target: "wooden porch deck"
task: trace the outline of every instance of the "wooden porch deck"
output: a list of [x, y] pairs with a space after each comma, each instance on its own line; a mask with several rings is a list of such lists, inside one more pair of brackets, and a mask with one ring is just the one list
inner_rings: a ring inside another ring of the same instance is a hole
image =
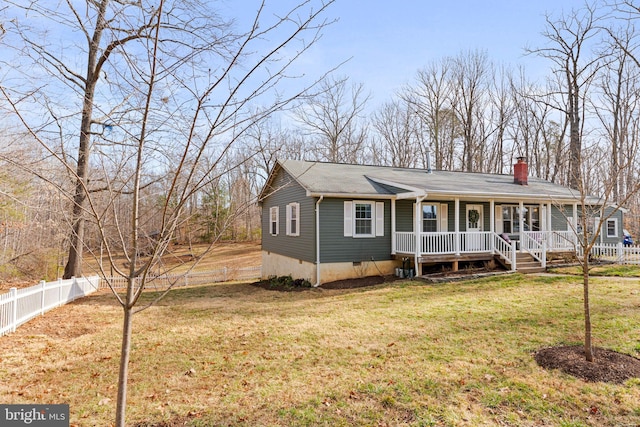
[[[454, 271], [460, 262], [489, 261], [496, 259], [504, 266], [513, 270], [545, 271], [547, 254], [556, 251], [575, 251], [572, 240], [572, 235], [568, 232], [559, 232], [526, 232], [520, 233], [520, 239], [517, 243], [513, 241], [509, 242], [494, 232], [440, 232], [416, 234], [412, 232], [396, 232], [393, 241], [394, 252], [392, 256], [396, 259], [410, 257], [419, 265], [425, 264], [452, 263]], [[518, 269], [518, 263], [524, 264]], [[418, 254], [415, 247], [420, 247]]]

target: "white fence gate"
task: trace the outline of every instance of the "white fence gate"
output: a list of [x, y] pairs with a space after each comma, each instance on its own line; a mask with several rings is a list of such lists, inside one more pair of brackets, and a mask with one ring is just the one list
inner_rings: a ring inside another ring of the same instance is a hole
[[38, 285], [21, 289], [11, 288], [9, 293], [0, 295], [0, 336], [10, 332], [15, 332], [17, 327], [39, 315], [67, 303], [95, 292], [100, 287], [100, 279], [97, 275], [89, 278], [75, 278], [50, 282], [41, 281]]

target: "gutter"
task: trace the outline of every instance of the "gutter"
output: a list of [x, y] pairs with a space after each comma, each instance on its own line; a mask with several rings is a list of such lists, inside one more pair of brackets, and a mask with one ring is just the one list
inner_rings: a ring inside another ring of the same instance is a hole
[[315, 205], [316, 223], [316, 283], [312, 286], [316, 287], [320, 286], [321, 282], [320, 257], [320, 226], [319, 221], [320, 223], [319, 204], [323, 201], [324, 195], [320, 195]]

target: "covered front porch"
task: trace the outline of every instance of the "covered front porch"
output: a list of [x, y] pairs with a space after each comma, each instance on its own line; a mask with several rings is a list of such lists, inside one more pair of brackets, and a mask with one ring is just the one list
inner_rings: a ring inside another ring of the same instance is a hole
[[573, 232], [563, 231], [550, 231], [522, 232], [520, 241], [507, 241], [503, 236], [490, 232], [424, 232], [417, 235], [412, 232], [395, 232], [394, 254], [401, 256], [416, 256], [416, 265], [428, 262], [447, 262], [454, 261], [456, 256], [461, 260], [470, 260], [474, 259], [473, 255], [481, 254], [497, 256], [514, 271], [517, 269], [517, 252], [527, 252], [545, 268], [546, 266], [547, 252], [574, 252], [576, 247]]
[[546, 268], [548, 252], [576, 252], [576, 235], [572, 230], [577, 229], [577, 204], [565, 205], [562, 211], [550, 203], [534, 203], [530, 200], [463, 200], [456, 198], [451, 201], [429, 201], [421, 197], [411, 201], [411, 231], [406, 231], [409, 211], [406, 200], [391, 201], [392, 253], [396, 258], [412, 258], [417, 274], [421, 274], [423, 264], [452, 262], [454, 271], [458, 266], [458, 261], [487, 260], [495, 258], [512, 271], [518, 270], [519, 259], [523, 264], [524, 254], [536, 261], [541, 268]]

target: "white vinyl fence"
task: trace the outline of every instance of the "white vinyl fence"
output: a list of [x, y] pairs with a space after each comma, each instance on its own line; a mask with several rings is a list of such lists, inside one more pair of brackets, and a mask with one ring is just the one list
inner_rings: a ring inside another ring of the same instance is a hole
[[[114, 289], [125, 289], [127, 284], [126, 279], [119, 277], [100, 278], [98, 275], [87, 278], [73, 279], [49, 282], [41, 281], [38, 285], [21, 289], [11, 288], [10, 292], [0, 295], [0, 336], [15, 331], [17, 327], [39, 315], [43, 315], [50, 310], [92, 293], [100, 289], [108, 288], [110, 282]], [[248, 280], [261, 278], [261, 266], [244, 268], [226, 268], [204, 272], [193, 272], [185, 274], [165, 275], [149, 278], [146, 286], [150, 289], [166, 289], [171, 286], [178, 287], [236, 280]]]
[[[151, 276], [147, 278], [146, 288], [151, 290], [154, 289], [166, 289], [170, 287], [178, 287], [205, 284], [219, 282], [258, 279], [261, 277], [261, 265], [256, 267], [236, 268], [225, 268], [203, 272], [193, 272], [182, 274]], [[127, 282], [126, 278], [116, 276], [104, 278], [100, 284], [100, 288], [108, 288], [110, 283], [114, 289], [123, 289], [127, 287]]]
[[43, 315], [45, 312], [92, 293], [99, 289], [101, 279], [97, 276], [87, 278], [75, 278], [50, 282], [41, 281], [38, 285], [21, 289], [11, 288], [9, 293], [0, 295], [0, 336], [10, 332], [15, 332], [17, 327], [39, 315]]
[[621, 243], [616, 244], [602, 244], [594, 245], [591, 251], [591, 259], [620, 264], [635, 265], [640, 265], [640, 246], [625, 246]]

